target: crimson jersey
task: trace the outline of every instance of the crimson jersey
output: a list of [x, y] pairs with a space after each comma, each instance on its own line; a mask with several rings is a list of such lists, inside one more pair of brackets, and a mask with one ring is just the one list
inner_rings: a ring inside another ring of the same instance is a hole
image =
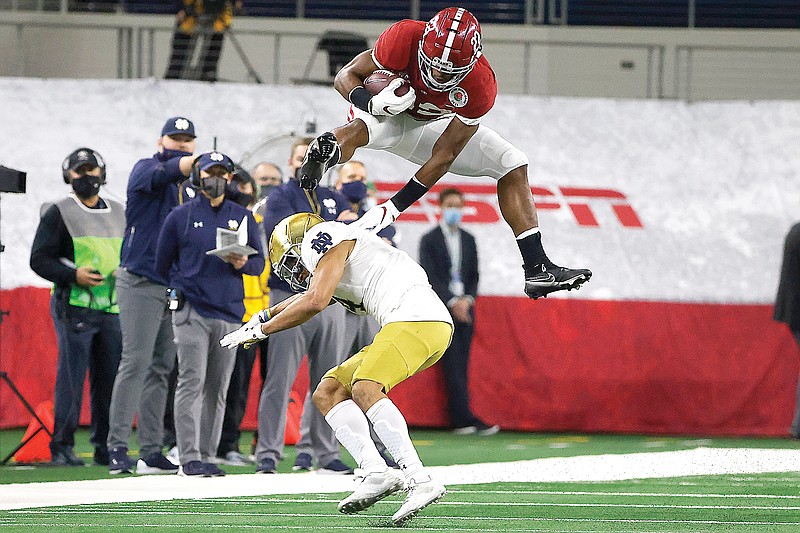
[[406, 112], [417, 120], [428, 120], [455, 113], [465, 124], [474, 125], [493, 107], [497, 92], [497, 84], [493, 70], [482, 54], [473, 69], [459, 85], [449, 91], [439, 92], [428, 88], [423, 81], [418, 62], [418, 47], [425, 28], [425, 21], [403, 20], [392, 25], [380, 35], [372, 51], [372, 59], [380, 68], [399, 73], [408, 80], [416, 93], [416, 102]]

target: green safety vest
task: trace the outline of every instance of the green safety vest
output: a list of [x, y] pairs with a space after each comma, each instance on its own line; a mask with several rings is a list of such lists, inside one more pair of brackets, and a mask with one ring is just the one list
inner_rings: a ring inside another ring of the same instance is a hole
[[72, 284], [69, 303], [74, 306], [93, 309], [118, 314], [119, 310], [116, 300], [115, 286], [116, 278], [112, 275], [119, 266], [121, 248], [125, 227], [124, 207], [120, 203], [102, 198], [108, 207], [99, 209], [90, 209], [72, 195], [56, 203], [66, 227], [72, 239], [74, 247], [74, 262], [77, 267], [88, 267], [99, 271], [104, 278], [104, 283], [91, 288]]

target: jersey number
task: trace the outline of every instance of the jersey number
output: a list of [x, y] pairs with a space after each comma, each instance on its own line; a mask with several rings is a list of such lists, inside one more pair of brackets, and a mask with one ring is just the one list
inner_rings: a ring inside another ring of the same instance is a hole
[[424, 102], [417, 106], [417, 111], [420, 115], [433, 117], [434, 116], [441, 116], [452, 112], [450, 111], [444, 110], [429, 102]]

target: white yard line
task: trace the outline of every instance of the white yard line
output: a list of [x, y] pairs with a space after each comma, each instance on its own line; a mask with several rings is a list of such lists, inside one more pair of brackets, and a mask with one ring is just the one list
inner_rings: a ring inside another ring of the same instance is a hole
[[[446, 484], [456, 485], [501, 482], [576, 482], [675, 477], [699, 475], [744, 474], [800, 471], [800, 450], [698, 448], [693, 450], [628, 454], [583, 456], [563, 458], [549, 458], [524, 461], [431, 467], [431, 474]], [[142, 476], [120, 477], [98, 480], [0, 485], [0, 510], [68, 505], [207, 498], [255, 496], [275, 494], [317, 494], [353, 491], [354, 483], [352, 476], [327, 476], [313, 474], [230, 475], [220, 478], [193, 478], [174, 476]]]

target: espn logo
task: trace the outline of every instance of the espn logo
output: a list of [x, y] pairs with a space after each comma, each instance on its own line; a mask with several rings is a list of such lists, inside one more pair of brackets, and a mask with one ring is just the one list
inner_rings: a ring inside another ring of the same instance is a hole
[[[538, 212], [567, 210], [579, 226], [599, 228], [600, 224], [595, 213], [597, 209], [609, 209], [623, 228], [643, 228], [642, 222], [624, 194], [613, 189], [568, 187], [545, 188], [536, 186], [531, 188]], [[447, 187], [458, 187], [465, 195], [464, 223], [496, 223], [502, 221], [496, 194], [496, 185], [452, 183], [435, 185], [429, 193], [404, 212], [401, 222], [417, 222], [436, 223], [437, 193]], [[385, 201], [402, 187], [404, 183], [382, 182], [375, 182], [379, 201]]]

